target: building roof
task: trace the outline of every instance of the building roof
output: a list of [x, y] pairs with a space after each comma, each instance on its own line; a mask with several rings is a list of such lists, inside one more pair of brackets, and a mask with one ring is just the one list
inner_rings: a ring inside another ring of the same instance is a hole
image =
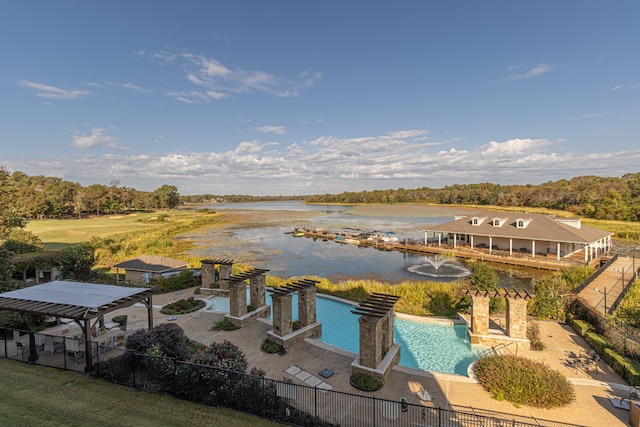
[[[611, 232], [583, 225], [579, 219], [568, 219], [539, 214], [508, 212], [479, 211], [473, 214], [459, 215], [452, 221], [437, 225], [430, 225], [427, 231], [438, 231], [442, 232], [507, 238], [587, 244], [614, 235]], [[527, 225], [522, 228], [516, 227], [516, 223], [521, 218]], [[472, 225], [472, 218], [485, 219], [478, 225]], [[492, 225], [492, 219], [500, 219], [503, 225], [499, 226]]]
[[152, 295], [153, 290], [146, 288], [137, 288], [109, 285], [66, 281], [56, 281], [29, 287], [0, 294], [0, 309], [58, 317], [70, 318], [75, 320], [95, 318], [117, 309], [129, 306]]
[[157, 273], [161, 273], [176, 270], [187, 267], [188, 263], [183, 261], [161, 256], [146, 255], [142, 255], [136, 258], [121, 262], [113, 266], [115, 268], [122, 268], [126, 270], [130, 270]]

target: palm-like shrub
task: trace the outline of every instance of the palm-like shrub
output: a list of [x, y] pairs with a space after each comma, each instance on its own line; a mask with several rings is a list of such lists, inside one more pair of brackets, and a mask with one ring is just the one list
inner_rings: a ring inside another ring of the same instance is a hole
[[525, 405], [542, 408], [553, 408], [567, 405], [575, 399], [575, 392], [573, 387], [563, 375], [543, 363], [520, 357], [509, 355], [500, 355], [498, 356], [487, 356], [480, 359], [476, 367], [476, 374], [480, 383], [491, 395], [495, 400], [506, 400], [518, 405]]

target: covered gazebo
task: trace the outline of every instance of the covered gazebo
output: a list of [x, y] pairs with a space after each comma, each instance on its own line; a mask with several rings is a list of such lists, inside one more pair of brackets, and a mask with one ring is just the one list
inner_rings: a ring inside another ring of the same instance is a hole
[[91, 334], [98, 322], [104, 322], [104, 315], [119, 309], [141, 302], [147, 307], [148, 319], [148, 327], [153, 328], [152, 295], [155, 290], [147, 288], [137, 288], [109, 285], [67, 281], [55, 281], [48, 283], [29, 287], [0, 294], [0, 310], [8, 310], [21, 313], [27, 316], [29, 328], [29, 362], [35, 362], [38, 358], [35, 342], [35, 317], [40, 315], [61, 318], [71, 319], [77, 323], [84, 333], [85, 343], [86, 367], [92, 367]]

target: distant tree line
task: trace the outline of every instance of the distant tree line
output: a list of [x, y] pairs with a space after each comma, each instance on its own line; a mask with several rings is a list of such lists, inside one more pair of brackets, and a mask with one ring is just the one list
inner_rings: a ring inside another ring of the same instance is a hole
[[[80, 217], [85, 214], [118, 214], [132, 210], [171, 209], [175, 208], [181, 203], [179, 194], [176, 187], [171, 185], [163, 185], [152, 192], [142, 191], [119, 185], [119, 181], [115, 180], [111, 181], [109, 185], [95, 184], [84, 187], [78, 183], [64, 180], [56, 177], [36, 176], [30, 176], [18, 171], [9, 174], [4, 168], [0, 167], [0, 190], [3, 200], [4, 210], [16, 216], [25, 220], [48, 218]], [[0, 218], [7, 218], [6, 212]]]
[[566, 180], [551, 181], [538, 185], [504, 185], [488, 183], [450, 185], [442, 188], [393, 189], [304, 196], [282, 196], [216, 195], [209, 194], [181, 196], [174, 185], [163, 185], [150, 193], [119, 185], [119, 180], [110, 181], [109, 185], [95, 184], [84, 187], [77, 183], [54, 177], [30, 176], [18, 171], [10, 173], [0, 166], [0, 197], [2, 204], [0, 215], [0, 235], [3, 228], [19, 225], [20, 221], [44, 218], [81, 216], [85, 214], [117, 214], [132, 210], [173, 209], [182, 204], [205, 204], [268, 201], [301, 200], [310, 203], [336, 203], [347, 204], [370, 203], [413, 203], [458, 204], [528, 208], [542, 208], [567, 211], [583, 217], [605, 220], [640, 221], [640, 173], [628, 173], [619, 178], [614, 177], [582, 176]]
[[463, 204], [492, 206], [544, 208], [567, 211], [583, 217], [606, 220], [640, 221], [640, 173], [630, 173], [618, 178], [591, 176], [581, 176], [567, 180], [551, 181], [538, 185], [505, 185], [486, 183], [445, 186], [439, 190], [426, 187], [415, 189], [378, 190], [309, 196], [304, 199], [309, 203], [340, 203], [344, 204], [371, 203], [404, 203], [417, 202], [441, 204]]

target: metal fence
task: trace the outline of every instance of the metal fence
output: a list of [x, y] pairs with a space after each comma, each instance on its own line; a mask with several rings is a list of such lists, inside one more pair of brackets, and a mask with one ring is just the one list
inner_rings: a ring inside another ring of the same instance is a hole
[[[405, 426], [463, 427], [472, 426], [505, 427], [567, 427], [576, 425], [461, 406], [436, 407], [428, 402], [424, 405], [411, 404], [404, 400], [394, 401], [269, 379], [263, 377], [180, 361], [176, 359], [136, 353], [118, 346], [105, 346], [91, 341], [94, 364], [88, 374], [113, 382], [148, 392], [166, 394], [181, 399], [208, 405], [225, 407], [289, 425], [310, 426], [378, 427]], [[85, 372], [84, 356], [81, 350], [86, 347], [80, 340], [52, 335], [36, 334], [41, 337], [36, 340], [38, 358], [31, 363]], [[31, 338], [28, 332], [9, 330], [1, 332], [0, 356], [23, 361], [27, 361], [31, 351], [24, 348]]]

